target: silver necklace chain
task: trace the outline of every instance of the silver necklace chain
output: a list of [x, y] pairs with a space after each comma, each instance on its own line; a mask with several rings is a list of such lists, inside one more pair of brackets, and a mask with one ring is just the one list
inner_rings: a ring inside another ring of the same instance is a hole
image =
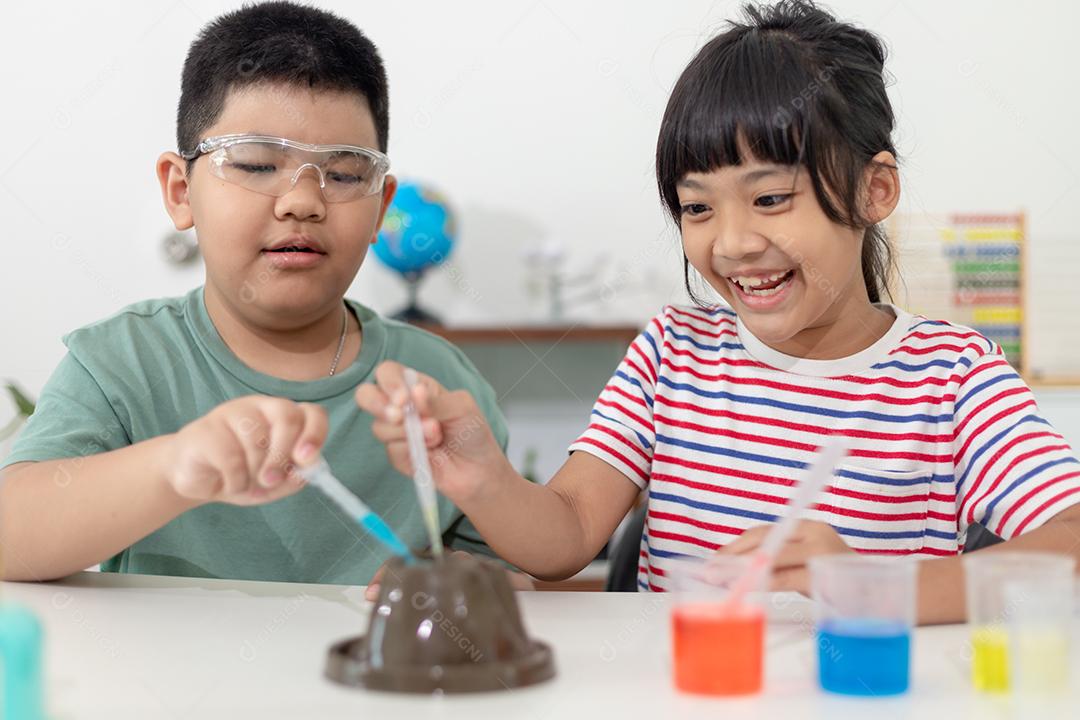
[[343, 315], [340, 338], [335, 356], [329, 370], [329, 377], [334, 375], [342, 354], [344, 347], [346, 338], [348, 309], [343, 304]]

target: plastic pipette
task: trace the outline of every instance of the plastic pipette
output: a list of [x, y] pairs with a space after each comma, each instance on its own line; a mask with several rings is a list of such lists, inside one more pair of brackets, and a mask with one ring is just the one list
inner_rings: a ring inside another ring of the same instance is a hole
[[309, 466], [297, 469], [298, 473], [313, 486], [321, 491], [342, 510], [394, 553], [410, 562], [414, 559], [409, 549], [383, 520], [334, 476], [324, 458], [320, 456], [315, 463]]
[[767, 576], [778, 553], [793, 531], [800, 515], [818, 495], [832, 477], [839, 462], [847, 453], [847, 445], [841, 438], [834, 436], [827, 439], [809, 468], [807, 476], [797, 489], [788, 504], [786, 513], [767, 533], [760, 547], [752, 556], [750, 565], [741, 577], [736, 580], [726, 602], [728, 607], [736, 607], [746, 593], [757, 586]]
[[439, 522], [436, 492], [420, 418], [412, 396], [418, 381], [416, 372], [408, 367], [404, 371], [404, 377], [408, 394], [408, 398], [404, 406], [404, 422], [410, 457], [413, 468], [413, 476], [424, 521], [429, 536], [433, 557], [438, 558], [444, 553]]

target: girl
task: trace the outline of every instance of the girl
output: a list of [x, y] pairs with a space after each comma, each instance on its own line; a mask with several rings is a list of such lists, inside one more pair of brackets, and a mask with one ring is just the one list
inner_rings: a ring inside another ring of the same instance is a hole
[[[996, 548], [1080, 553], [1080, 465], [1067, 444], [1038, 413], [1032, 394], [995, 345], [972, 330], [915, 316], [882, 301], [891, 258], [879, 224], [896, 208], [900, 191], [892, 134], [894, 118], [883, 80], [885, 50], [878, 38], [800, 0], [783, 1], [771, 7], [747, 8], [746, 18], [709, 42], [686, 68], [673, 90], [660, 130], [656, 165], [660, 195], [681, 232], [687, 287], [696, 306], [665, 308], [641, 333], [595, 404], [589, 426], [570, 449], [570, 458], [546, 486], [521, 479], [501, 452], [471, 397], [427, 381], [416, 391], [440, 490], [464, 511], [500, 556], [541, 579], [569, 577], [596, 555], [643, 488], [648, 490], [647, 520], [640, 547], [639, 588], [664, 591], [670, 557], [752, 551], [786, 504], [826, 433], [842, 434], [852, 450], [779, 558], [773, 588], [807, 591], [806, 559], [818, 554], [855, 552], [920, 557], [919, 612], [921, 622], [955, 621], [964, 617], [960, 553], [969, 528], [977, 521], [1007, 541]], [[358, 404], [377, 418], [373, 428], [399, 470], [410, 472], [402, 423], [402, 367], [386, 363], [357, 394]], [[696, 299], [691, 279], [703, 280], [725, 303], [706, 305]]]

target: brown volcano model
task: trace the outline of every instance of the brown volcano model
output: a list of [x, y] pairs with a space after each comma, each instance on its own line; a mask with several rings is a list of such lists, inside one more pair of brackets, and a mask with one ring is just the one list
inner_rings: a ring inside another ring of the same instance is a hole
[[493, 562], [466, 555], [448, 555], [438, 560], [406, 564], [397, 558], [389, 563], [382, 580], [379, 597], [373, 609], [367, 635], [336, 643], [329, 651], [325, 675], [338, 682], [372, 689], [415, 693], [492, 691], [532, 685], [554, 677], [555, 671], [552, 651], [546, 644], [528, 639], [513, 592], [502, 568]]

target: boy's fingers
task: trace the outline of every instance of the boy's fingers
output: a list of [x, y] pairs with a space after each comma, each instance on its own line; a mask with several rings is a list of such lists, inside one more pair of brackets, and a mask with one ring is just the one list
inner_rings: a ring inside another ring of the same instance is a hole
[[269, 445], [257, 478], [259, 485], [266, 488], [275, 488], [283, 482], [292, 464], [292, 454], [304, 425], [304, 413], [294, 402], [274, 398], [269, 399], [263, 404], [262, 411], [269, 424]]
[[219, 491], [223, 483], [222, 471], [207, 459], [194, 462], [182, 461], [174, 472], [174, 487], [181, 496], [193, 499], [203, 499], [211, 497], [214, 493]]
[[217, 470], [221, 478], [222, 490], [226, 495], [233, 495], [238, 494], [248, 489], [252, 475], [250, 465], [244, 445], [233, 433], [223, 432], [214, 442], [213, 447], [208, 454], [209, 461]]
[[379, 594], [380, 586], [373, 582], [367, 586], [365, 590], [365, 599], [369, 601], [373, 601], [377, 599]]
[[[245, 481], [240, 490], [246, 489], [249, 479], [258, 484], [260, 473], [270, 446], [271, 423], [257, 408], [249, 407], [243, 412], [234, 412], [225, 416], [226, 432], [221, 433], [221, 441], [229, 440], [237, 453], [244, 458], [247, 470]], [[216, 436], [212, 442], [218, 442]]]
[[271, 489], [255, 488], [263, 493], [261, 500], [267, 503], [273, 502], [296, 493], [303, 489], [304, 485], [302, 478], [294, 476], [290, 476], [286, 481]]
[[300, 403], [299, 407], [303, 418], [303, 429], [293, 451], [293, 458], [301, 465], [306, 465], [311, 463], [325, 443], [328, 432], [328, 419], [325, 409], [318, 405], [310, 403]]

